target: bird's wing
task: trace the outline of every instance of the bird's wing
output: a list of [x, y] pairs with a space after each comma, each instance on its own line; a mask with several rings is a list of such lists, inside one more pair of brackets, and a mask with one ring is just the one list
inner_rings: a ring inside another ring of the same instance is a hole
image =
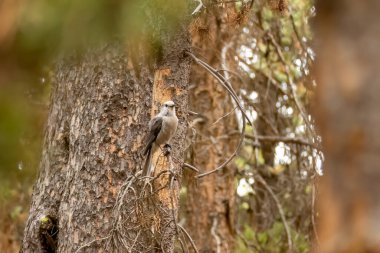
[[148, 151], [151, 149], [152, 145], [155, 141], [160, 131], [161, 131], [163, 119], [162, 117], [156, 117], [152, 119], [149, 124], [150, 126], [150, 131], [147, 138], [147, 144], [144, 150], [144, 155], [148, 154]]

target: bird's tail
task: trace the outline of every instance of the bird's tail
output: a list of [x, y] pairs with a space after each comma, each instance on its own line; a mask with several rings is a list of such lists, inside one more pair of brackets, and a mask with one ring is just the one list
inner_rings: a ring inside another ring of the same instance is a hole
[[150, 177], [152, 172], [152, 163], [151, 165], [152, 157], [152, 147], [150, 147], [146, 152], [145, 151], [146, 155], [143, 171], [143, 176], [145, 176]]

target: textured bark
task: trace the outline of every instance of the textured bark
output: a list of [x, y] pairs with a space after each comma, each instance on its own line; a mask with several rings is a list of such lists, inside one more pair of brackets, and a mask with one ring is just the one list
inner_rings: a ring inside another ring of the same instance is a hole
[[[236, 199], [235, 194], [235, 168], [232, 162], [222, 170], [195, 181], [192, 177], [196, 175], [190, 171], [186, 207], [186, 226], [194, 240], [200, 252], [232, 252], [234, 248], [234, 226], [236, 221], [235, 214]], [[195, 85], [191, 92], [190, 100], [192, 110], [202, 115], [199, 119], [195, 118], [193, 122], [199, 122], [193, 125], [197, 137], [191, 149], [191, 153], [188, 163], [192, 164], [203, 172], [211, 171], [219, 166], [234, 152], [238, 140], [232, 137], [227, 140], [218, 138], [238, 128], [234, 113], [214, 124], [219, 119], [234, 109], [229, 95], [209, 73], [199, 66], [193, 66], [191, 83]], [[208, 29], [207, 34], [203, 34], [199, 29], [193, 35], [193, 47], [197, 48], [205, 61], [218, 68], [220, 64], [219, 60], [223, 45], [220, 43], [229, 37], [221, 33], [222, 29], [219, 18], [224, 14], [216, 12], [208, 15], [201, 23]]]
[[380, 102], [379, 98], [380, 90], [380, 55], [379, 51], [380, 31], [379, 27], [380, 19], [380, 1], [368, 1], [341, 0], [339, 1], [320, 1], [318, 7], [317, 34], [316, 38], [320, 38], [318, 73], [319, 80], [318, 107], [319, 123], [325, 148], [326, 162], [325, 171], [326, 175], [321, 179], [319, 200], [320, 218], [319, 230], [321, 243], [319, 252], [327, 253], [370, 252], [380, 252], [380, 183], [380, 172], [379, 168], [380, 160], [380, 135], [378, 128], [380, 121], [379, 114]]
[[[234, 243], [234, 227], [236, 219], [234, 213], [235, 205], [235, 174], [234, 165], [232, 164], [227, 166], [219, 172], [210, 175], [196, 181], [191, 180], [188, 186], [187, 207], [186, 212], [188, 221], [187, 226], [201, 253], [202, 252], [216, 252], [217, 247], [223, 252], [232, 252]], [[234, 151], [236, 144], [236, 140], [230, 139], [227, 144], [223, 140], [212, 139], [226, 134], [237, 125], [233, 115], [211, 127], [210, 125], [224, 115], [233, 109], [230, 103], [230, 99], [224, 90], [217, 88], [217, 84], [209, 77], [204, 76], [197, 80], [198, 86], [193, 90], [194, 100], [193, 109], [198, 112], [205, 112], [206, 121], [196, 128], [199, 143], [195, 144], [193, 148], [192, 158], [190, 162], [203, 172], [211, 171], [226, 160]]]
[[[130, 252], [157, 251], [174, 252], [175, 224], [172, 214], [176, 215], [178, 207], [178, 179], [171, 189], [174, 193], [173, 206], [155, 196], [145, 199], [142, 205], [148, 208], [146, 212], [133, 202], [127, 202], [135, 197], [131, 191], [125, 191], [123, 197], [119, 196], [123, 186], [141, 169], [143, 163], [142, 150], [144, 146], [143, 140], [151, 114], [151, 108], [156, 108], [162, 100], [152, 95], [152, 91], [163, 93], [162, 99], [172, 98], [177, 106], [179, 125], [176, 136], [172, 142], [173, 150], [171, 156], [175, 178], [179, 179], [186, 130], [187, 110], [187, 90], [190, 68], [190, 60], [184, 57], [183, 51], [188, 50], [190, 45], [187, 33], [182, 30], [175, 36], [163, 39], [162, 58], [157, 65], [151, 65], [144, 61], [142, 51], [133, 52], [141, 58], [131, 59], [129, 52], [119, 45], [112, 45], [88, 52], [81, 58], [62, 61], [57, 67], [52, 95], [39, 176], [34, 189], [33, 198], [27, 223], [22, 247], [24, 252], [41, 252], [41, 217], [47, 217], [58, 222], [58, 241], [57, 252], [125, 252], [128, 247]], [[165, 68], [170, 73], [161, 80], [160, 87], [156, 86], [155, 74]], [[135, 192], [142, 193], [142, 186], [140, 180], [130, 181]], [[126, 234], [120, 234], [117, 226], [128, 228]], [[133, 210], [132, 214], [125, 218], [126, 210]], [[158, 182], [165, 184], [165, 178]], [[152, 205], [159, 206], [152, 211]], [[114, 207], [120, 203], [119, 209]]]

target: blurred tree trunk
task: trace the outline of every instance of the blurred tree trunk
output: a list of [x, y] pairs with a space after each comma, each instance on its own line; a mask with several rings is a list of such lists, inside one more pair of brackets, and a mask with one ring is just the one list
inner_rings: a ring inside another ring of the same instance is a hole
[[368, 1], [342, 0], [338, 1], [319, 1], [317, 8], [317, 33], [316, 38], [320, 46], [318, 54], [319, 59], [318, 66], [319, 89], [317, 105], [319, 122], [325, 147], [326, 162], [325, 175], [322, 179], [320, 185], [319, 205], [320, 213], [319, 230], [321, 243], [319, 252], [326, 253], [368, 253], [380, 252], [380, 150], [379, 114], [380, 104], [380, 53], [379, 49], [380, 33], [380, 2], [372, 0]]
[[[26, 226], [22, 248], [24, 252], [53, 252], [56, 242], [57, 252], [128, 252], [173, 252], [176, 232], [176, 223], [172, 216], [177, 214], [179, 186], [177, 180], [171, 185], [174, 196], [173, 203], [154, 195], [141, 204], [138, 200], [142, 191], [142, 184], [133, 176], [141, 169], [144, 159], [140, 154], [144, 146], [143, 141], [151, 115], [151, 108], [156, 108], [163, 99], [172, 98], [176, 104], [180, 123], [175, 137], [172, 142], [174, 171], [178, 179], [182, 161], [187, 117], [187, 90], [190, 68], [190, 59], [183, 56], [183, 51], [190, 48], [189, 36], [182, 27], [177, 34], [169, 39], [162, 46], [162, 59], [153, 67], [144, 59], [145, 49], [141, 47], [134, 51], [136, 57], [120, 45], [110, 45], [101, 49], [90, 51], [80, 58], [65, 59], [58, 64], [54, 78], [51, 102], [39, 175], [34, 191], [29, 217]], [[127, 181], [131, 183], [125, 191]]]
[[[235, 211], [235, 172], [234, 165], [230, 164], [220, 171], [199, 179], [190, 178], [188, 186], [187, 205], [186, 212], [187, 226], [191, 235], [195, 241], [200, 252], [217, 252], [216, 249], [220, 248], [221, 252], [232, 252], [234, 247], [234, 223], [236, 222]], [[198, 136], [193, 148], [192, 158], [188, 161], [198, 168], [204, 173], [213, 170], [226, 160], [229, 156], [233, 154], [236, 143], [232, 138], [228, 141], [224, 140], [218, 140], [218, 137], [225, 135], [232, 129], [236, 129], [236, 122], [233, 114], [228, 118], [211, 126], [212, 122], [213, 123], [233, 109], [229, 96], [225, 91], [218, 87], [213, 78], [205, 75], [196, 76], [197, 87], [191, 92], [192, 108], [197, 112], [201, 112], [204, 117], [202, 122], [195, 128]], [[192, 172], [190, 177], [195, 176]]]
[[[200, 252], [233, 252], [235, 237], [234, 227], [236, 220], [235, 214], [236, 202], [235, 193], [236, 195], [235, 168], [232, 162], [220, 171], [199, 179], [193, 179], [194, 173], [190, 173], [186, 203], [186, 225]], [[218, 138], [227, 135], [238, 128], [235, 113], [221, 119], [225, 115], [234, 110], [229, 95], [209, 72], [197, 65], [193, 66], [191, 79], [192, 89], [190, 93], [190, 105], [192, 109], [201, 115], [195, 116], [190, 124], [195, 131], [195, 142], [191, 148], [191, 154], [188, 162], [196, 167], [203, 173], [211, 171], [215, 169], [234, 153], [237, 143], [237, 137], [231, 137], [224, 139]], [[222, 68], [220, 59], [223, 46], [229, 37], [227, 25], [222, 22], [226, 10], [215, 8], [206, 11], [210, 13], [203, 18], [195, 21], [192, 34], [193, 46], [201, 58], [215, 68]], [[202, 31], [203, 27], [207, 27], [207, 32]]]

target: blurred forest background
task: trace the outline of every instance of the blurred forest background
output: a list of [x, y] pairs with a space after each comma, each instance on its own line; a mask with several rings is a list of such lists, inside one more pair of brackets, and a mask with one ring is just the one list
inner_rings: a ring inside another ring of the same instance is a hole
[[[313, 0], [200, 1], [190, 2], [192, 13], [182, 13], [183, 1], [174, 1], [170, 7], [164, 1], [156, 0], [153, 6], [159, 10], [164, 9], [166, 26], [175, 26], [178, 15], [187, 15], [191, 22], [188, 28], [192, 41], [193, 55], [215, 67], [232, 85], [243, 105], [252, 123], [245, 126], [244, 141], [237, 157], [224, 170], [208, 175], [185, 169], [182, 187], [179, 223], [188, 229], [201, 252], [213, 252], [210, 248], [239, 253], [250, 252], [310, 252], [318, 243], [317, 228], [318, 213], [315, 204], [318, 189], [315, 183], [323, 173], [323, 155], [321, 151], [321, 138], [316, 132], [314, 117], [310, 113], [317, 86], [312, 69], [316, 57], [312, 46], [313, 34], [311, 24], [318, 11]], [[0, 7], [0, 252], [18, 252], [28, 214], [33, 184], [36, 179], [43, 141], [43, 131], [49, 108], [49, 100], [55, 65], [64, 56], [76, 57], [91, 47], [98, 47], [115, 40], [126, 43], [144, 28], [144, 8], [152, 3], [145, 1], [136, 4], [125, 1], [59, 1], [52, 3], [46, 0], [2, 0]], [[215, 168], [233, 154], [242, 128], [242, 117], [227, 93], [219, 88], [217, 82], [202, 68], [193, 62], [190, 84], [190, 110], [196, 112], [189, 122], [189, 130], [185, 160], [189, 168], [193, 164], [197, 169]], [[151, 36], [146, 40], [155, 40], [155, 30], [147, 31]], [[222, 221], [218, 216], [219, 212], [230, 217]], [[206, 154], [212, 145], [220, 148]], [[209, 93], [208, 97], [203, 97], [205, 90]], [[219, 233], [214, 231], [219, 223]], [[199, 182], [194, 182], [194, 176], [198, 177]]]

